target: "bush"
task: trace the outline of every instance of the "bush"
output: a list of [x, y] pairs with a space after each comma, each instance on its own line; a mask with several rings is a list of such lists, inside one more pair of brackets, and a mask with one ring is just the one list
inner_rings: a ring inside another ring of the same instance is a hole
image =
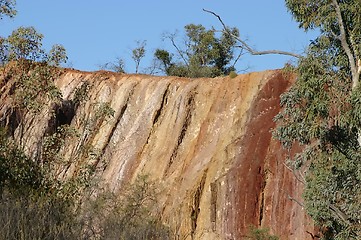
[[26, 156], [21, 149], [16, 146], [13, 141], [9, 140], [6, 136], [4, 129], [0, 129], [0, 230], [0, 239], [67, 239], [79, 239], [80, 226], [75, 223], [75, 218], [72, 202], [58, 197], [58, 192], [57, 185], [49, 179], [39, 164]]
[[229, 77], [232, 79], [237, 77], [238, 75], [235, 71], [231, 71], [229, 74]]
[[68, 205], [64, 202], [46, 197], [37, 197], [29, 195], [15, 195], [8, 192], [4, 191], [0, 197], [0, 239], [16, 240], [29, 239], [80, 239], [81, 235], [80, 226], [76, 222], [75, 217], [70, 210]]
[[130, 187], [126, 189], [118, 196], [106, 191], [100, 194], [94, 199], [86, 202], [88, 203], [84, 210], [84, 217], [83, 221], [88, 226], [84, 229], [87, 235], [102, 239], [132, 239], [136, 240], [157, 239], [171, 239], [169, 229], [158, 219], [154, 213], [154, 208], [157, 204], [156, 198], [157, 190], [154, 183], [150, 181], [147, 175], [140, 175]]
[[276, 236], [269, 233], [269, 229], [267, 228], [258, 228], [254, 226], [250, 226], [249, 230], [249, 234], [247, 237], [247, 239], [258, 240], [277, 240], [280, 239]]
[[[132, 185], [125, 189], [119, 196], [105, 191], [92, 200], [84, 198], [86, 187], [76, 178], [61, 182], [52, 179], [51, 170], [46, 171], [38, 162], [27, 157], [14, 143], [6, 137], [5, 130], [0, 130], [0, 230], [0, 239], [122, 239], [170, 239], [170, 230], [160, 220], [155, 213], [157, 212], [157, 201], [156, 197], [158, 192], [154, 182], [150, 181], [148, 176], [144, 175], [139, 176]], [[84, 204], [79, 204], [79, 200], [83, 200]], [[85, 181], [90, 181], [90, 178]]]

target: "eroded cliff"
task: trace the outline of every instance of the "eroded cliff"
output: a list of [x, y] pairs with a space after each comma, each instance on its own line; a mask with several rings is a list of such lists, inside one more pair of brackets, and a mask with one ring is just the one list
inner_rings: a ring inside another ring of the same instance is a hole
[[[95, 170], [95, 177], [102, 179], [101, 183], [116, 192], [120, 190], [140, 174], [148, 174], [158, 184], [161, 191], [159, 198], [162, 220], [178, 233], [180, 239], [243, 239], [250, 225], [267, 227], [282, 239], [312, 239], [310, 233], [314, 233], [314, 226], [296, 200], [301, 200], [302, 186], [284, 165], [286, 154], [277, 141], [273, 140], [270, 130], [276, 126], [272, 119], [280, 111], [279, 102], [280, 95], [290, 86], [292, 79], [278, 71], [269, 71], [240, 75], [236, 78], [192, 79], [138, 75], [124, 75], [101, 71], [93, 73], [68, 70], [55, 81], [62, 93], [63, 99], [61, 104], [50, 104], [43, 109], [40, 114], [25, 116], [24, 127], [20, 128], [15, 122], [19, 116], [8, 111], [6, 84], [2, 88], [0, 115], [2, 122], [12, 125], [14, 136], [23, 139], [28, 153], [35, 156], [41, 153], [41, 146], [45, 136], [61, 125], [69, 124], [81, 133], [77, 138], [67, 139], [60, 152], [64, 158], [62, 164], [58, 163], [57, 175], [61, 178], [66, 178], [77, 173], [84, 164], [84, 158]], [[92, 150], [91, 156], [86, 158], [78, 157], [85, 142]], [[106, 110], [114, 109], [114, 117], [106, 117]], [[84, 97], [83, 101], [77, 100], [78, 97]]]

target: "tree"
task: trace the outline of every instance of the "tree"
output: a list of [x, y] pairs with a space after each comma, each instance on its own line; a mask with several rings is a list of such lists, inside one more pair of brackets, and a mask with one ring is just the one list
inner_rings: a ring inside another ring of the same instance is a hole
[[357, 0], [349, 0], [345, 1], [333, 0], [302, 1], [296, 0], [286, 0], [287, 7], [301, 28], [308, 30], [318, 28], [321, 34], [310, 45], [305, 56], [301, 58], [295, 71], [297, 75], [297, 80], [290, 90], [282, 96], [281, 101], [282, 111], [276, 118], [278, 125], [275, 135], [282, 143], [285, 148], [289, 149], [298, 144], [303, 145], [303, 150], [293, 158], [292, 165], [294, 170], [302, 170], [306, 175], [304, 197], [306, 209], [311, 216], [325, 231], [324, 239], [361, 239], [361, 161], [361, 148], [358, 139], [361, 127], [361, 90], [359, 84], [359, 78], [360, 70], [357, 64], [361, 56], [361, 11], [361, 2]]
[[4, 17], [5, 16], [9, 16], [7, 17], [13, 18], [16, 14], [15, 6], [16, 2], [15, 0], [0, 0], [0, 19], [3, 19]]
[[28, 113], [34, 114], [39, 112], [45, 104], [52, 100], [56, 102], [61, 99], [61, 93], [55, 85], [54, 81], [61, 73], [61, 69], [57, 68], [62, 62], [66, 62], [67, 58], [65, 48], [61, 45], [55, 45], [47, 55], [42, 46], [43, 35], [37, 32], [34, 27], [20, 27], [12, 32], [12, 34], [6, 38], [0, 38], [0, 60], [3, 72], [2, 78], [2, 82], [11, 81], [12, 87], [8, 104], [10, 113], [7, 118], [12, 114], [18, 116], [16, 120], [10, 122], [9, 134], [14, 135], [15, 128], [19, 127], [17, 131], [19, 135], [19, 146], [24, 147], [22, 144], [22, 138], [25, 129], [22, 123]]
[[43, 35], [37, 32], [34, 27], [19, 27], [18, 29], [14, 30], [7, 40], [8, 46], [8, 57], [10, 61], [12, 60], [27, 59], [33, 61], [39, 60], [44, 58], [44, 52], [42, 48], [42, 43]]
[[115, 61], [111, 62], [108, 62], [104, 64], [99, 66], [102, 69], [107, 69], [111, 71], [113, 71], [119, 73], [125, 73], [125, 64], [123, 59], [119, 57], [117, 57]]
[[67, 58], [65, 48], [61, 45], [54, 45], [48, 55], [42, 47], [43, 35], [37, 32], [34, 27], [20, 27], [12, 32], [12, 33], [9, 37], [2, 40], [2, 45], [3, 51], [1, 55], [1, 58], [3, 65], [12, 61], [15, 63], [5, 66], [5, 72], [7, 76], [15, 80], [14, 85], [14, 97], [13, 101], [14, 107], [26, 112], [29, 111], [39, 111], [44, 103], [50, 99], [60, 99], [60, 93], [54, 84], [54, 80], [60, 72], [51, 66], [59, 66], [61, 62], [66, 62]]
[[172, 62], [172, 56], [168, 51], [160, 49], [156, 49], [155, 53], [154, 54], [155, 59], [156, 59], [160, 62], [160, 66], [159, 68], [160, 70], [168, 75], [170, 75], [170, 70], [173, 65], [174, 65]]
[[[5, 123], [2, 117], [0, 131], [0, 239], [79, 239], [83, 237], [80, 224], [76, 221], [78, 216], [74, 211], [74, 194], [69, 197], [63, 197], [71, 195], [67, 192], [64, 182], [60, 187], [59, 182], [50, 175], [37, 160], [29, 158], [22, 149], [9, 135], [9, 128], [17, 124], [18, 119]], [[65, 48], [56, 44], [47, 56], [42, 48], [42, 42], [43, 35], [39, 33], [32, 27], [20, 27], [11, 34], [8, 38], [0, 37], [0, 61], [2, 73], [0, 83], [10, 83], [10, 95], [7, 103], [12, 111], [25, 112], [38, 109], [47, 97], [59, 97], [60, 93], [54, 84], [54, 80], [59, 72], [52, 66], [57, 66], [67, 59]], [[12, 17], [17, 13], [14, 8], [15, 0], [0, 0], [0, 20], [4, 15]], [[22, 127], [25, 122], [19, 123]]]
[[[227, 32], [221, 33], [220, 37], [216, 35], [217, 32], [213, 29], [208, 30], [202, 25], [189, 24], [184, 27], [185, 31], [185, 42], [181, 45], [176, 42], [176, 34], [169, 34], [164, 37], [169, 39], [176, 50], [176, 55], [180, 61], [176, 62], [173, 62], [172, 54], [166, 50], [161, 49], [157, 49], [154, 55], [157, 60], [161, 63], [162, 70], [168, 75], [173, 75], [187, 77], [212, 77], [229, 74], [229, 72], [235, 70], [235, 65], [242, 53], [240, 51], [236, 57], [235, 54], [236, 46], [235, 48], [236, 40]], [[238, 35], [238, 31], [236, 28], [228, 29], [229, 32], [236, 36]]]
[[66, 63], [67, 59], [68, 59], [67, 55], [66, 50], [63, 46], [59, 44], [55, 44], [49, 52], [47, 61], [49, 65], [58, 67], [62, 64], [60, 63]]
[[136, 48], [132, 50], [132, 58], [134, 61], [136, 65], [135, 73], [137, 73], [139, 72], [139, 68], [140, 62], [145, 55], [146, 51], [145, 49], [146, 45], [146, 41], [138, 41], [136, 42], [137, 46]]
[[48, 65], [55, 66], [59, 67], [61, 63], [66, 63], [67, 59], [68, 59], [67, 55], [66, 50], [63, 45], [57, 44], [53, 45], [51, 50], [47, 53], [42, 47], [43, 35], [37, 31], [34, 27], [20, 27], [13, 31], [11, 35], [6, 38], [0, 36], [0, 60], [3, 65], [11, 61], [28, 60], [34, 62], [47, 62]]

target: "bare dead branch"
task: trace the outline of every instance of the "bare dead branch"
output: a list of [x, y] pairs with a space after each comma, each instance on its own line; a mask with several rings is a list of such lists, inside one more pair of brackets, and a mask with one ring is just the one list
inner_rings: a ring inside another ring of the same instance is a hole
[[286, 194], [288, 199], [295, 202], [296, 203], [301, 207], [302, 207], [302, 210], [304, 208], [304, 204], [298, 200], [289, 195], [284, 189], [282, 189], [285, 193]]
[[170, 39], [172, 44], [175, 48], [180, 56], [187, 67], [189, 67], [189, 64], [186, 58], [181, 50], [177, 45], [175, 41], [175, 34], [170, 34], [167, 36], [165, 37]]
[[293, 169], [285, 163], [282, 164], [288, 169], [288, 170], [292, 172], [292, 173], [296, 179], [296, 180], [305, 185], [306, 183], [306, 181], [304, 177], [300, 172], [299, 175], [301, 176], [298, 176], [295, 169]]
[[223, 27], [223, 28], [222, 32], [226, 33], [233, 37], [235, 39], [241, 44], [239, 47], [246, 50], [248, 52], [252, 55], [265, 55], [267, 54], [292, 56], [293, 57], [300, 58], [303, 56], [296, 53], [278, 50], [274, 50], [258, 51], [254, 49], [245, 42], [244, 40], [230, 32], [226, 25], [224, 23], [220, 16], [218, 15], [214, 12], [209, 10], [204, 9], [202, 10], [213, 15], [218, 18]]
[[311, 237], [313, 239], [320, 239], [321, 237], [317, 235], [315, 235], [312, 233], [308, 231], [305, 232], [308, 233]]
[[244, 55], [243, 50], [242, 48], [235, 60], [232, 65], [232, 67], [235, 67], [236, 63], [238, 62], [242, 55], [243, 56]]

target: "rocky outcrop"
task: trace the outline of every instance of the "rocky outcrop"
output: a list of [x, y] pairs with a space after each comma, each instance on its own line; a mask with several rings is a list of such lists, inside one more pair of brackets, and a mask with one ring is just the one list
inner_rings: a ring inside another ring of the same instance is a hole
[[[68, 70], [55, 82], [64, 96], [61, 104], [49, 104], [40, 114], [27, 116], [21, 135], [28, 153], [34, 155], [41, 154], [40, 146], [46, 135], [54, 132], [58, 126], [69, 124], [81, 134], [76, 138], [68, 139], [60, 151], [64, 161], [58, 164], [57, 176], [65, 178], [76, 174], [84, 163], [84, 158], [96, 171], [95, 176], [116, 193], [141, 174], [149, 174], [152, 180], [156, 181], [161, 190], [159, 198], [162, 219], [177, 233], [180, 239], [244, 239], [250, 225], [266, 227], [282, 239], [312, 239], [310, 233], [314, 233], [314, 226], [299, 203], [303, 187], [284, 165], [286, 154], [277, 141], [272, 139], [271, 129], [275, 127], [273, 119], [280, 109], [279, 104], [280, 95], [290, 86], [292, 79], [278, 71], [269, 71], [240, 75], [236, 78], [192, 79], [138, 75], [124, 75], [101, 71], [93, 73]], [[2, 94], [1, 99], [0, 111], [2, 122], [8, 122], [14, 126], [14, 136], [20, 137], [20, 129], [14, 122], [17, 117], [8, 115], [6, 94]], [[80, 157], [84, 143], [93, 150], [89, 157]], [[111, 118], [106, 116], [112, 108], [115, 112]], [[6, 93], [4, 85], [1, 92]]]

